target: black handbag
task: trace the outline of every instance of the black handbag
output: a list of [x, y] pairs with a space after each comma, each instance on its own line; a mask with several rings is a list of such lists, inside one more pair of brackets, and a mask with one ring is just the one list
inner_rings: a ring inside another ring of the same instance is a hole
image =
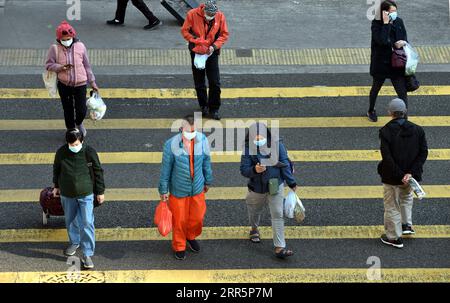
[[420, 88], [420, 84], [419, 82], [415, 76], [416, 75], [411, 75], [413, 76], [406, 76], [406, 88], [407, 92], [413, 92]]

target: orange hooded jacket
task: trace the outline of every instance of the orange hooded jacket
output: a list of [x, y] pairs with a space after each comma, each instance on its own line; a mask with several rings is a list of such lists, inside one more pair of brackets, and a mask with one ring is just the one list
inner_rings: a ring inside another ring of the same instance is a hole
[[215, 16], [212, 27], [208, 34], [208, 22], [205, 18], [204, 7], [206, 6], [202, 3], [200, 6], [188, 12], [184, 23], [181, 29], [181, 32], [185, 40], [189, 42], [190, 46], [189, 48], [194, 52], [200, 54], [207, 54], [209, 50], [210, 45], [216, 50], [220, 49], [228, 39], [229, 35], [228, 29], [225, 17], [222, 12], [218, 11]]

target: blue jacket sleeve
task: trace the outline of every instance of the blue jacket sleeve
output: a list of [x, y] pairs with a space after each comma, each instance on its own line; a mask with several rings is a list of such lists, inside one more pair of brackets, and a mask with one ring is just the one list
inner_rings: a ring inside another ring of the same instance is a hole
[[212, 172], [210, 151], [208, 139], [207, 139], [205, 135], [202, 140], [203, 144], [203, 167], [202, 167], [205, 180], [205, 185], [211, 185], [213, 181]]
[[159, 188], [158, 188], [160, 195], [169, 193], [169, 184], [171, 177], [172, 168], [174, 163], [174, 155], [171, 149], [171, 144], [172, 140], [168, 140], [164, 145], [161, 168], [160, 177]]
[[289, 187], [293, 188], [293, 187], [297, 186], [295, 178], [292, 173], [290, 163], [289, 163], [287, 151], [283, 143], [280, 142], [279, 147], [279, 162], [280, 162], [287, 165], [285, 167], [281, 168], [281, 174], [284, 180], [285, 180]]
[[249, 178], [251, 178], [257, 176], [258, 174], [255, 170], [255, 165], [254, 165], [250, 155], [249, 154], [248, 148], [245, 148], [241, 156], [240, 171], [242, 176]]

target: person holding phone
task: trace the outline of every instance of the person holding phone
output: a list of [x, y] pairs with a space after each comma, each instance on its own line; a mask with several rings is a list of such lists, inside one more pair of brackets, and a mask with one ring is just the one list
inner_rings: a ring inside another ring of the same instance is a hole
[[297, 186], [296, 181], [293, 175], [293, 168], [288, 158], [287, 151], [283, 143], [278, 139], [273, 137], [270, 131], [264, 123], [256, 123], [250, 126], [245, 138], [244, 150], [241, 157], [240, 171], [242, 176], [249, 178], [246, 201], [251, 228], [249, 237], [251, 242], [256, 243], [260, 243], [260, 233], [258, 228], [263, 209], [268, 204], [270, 210], [273, 235], [274, 250], [275, 256], [282, 259], [292, 256], [295, 252], [286, 248], [286, 244], [284, 230], [284, 182], [295, 192]]
[[85, 138], [87, 133], [83, 125], [84, 120], [87, 112], [86, 100], [87, 84], [89, 83], [94, 90], [98, 92], [98, 87], [89, 61], [86, 47], [77, 37], [75, 29], [68, 22], [64, 21], [56, 28], [56, 39], [57, 43], [52, 45], [48, 51], [46, 63], [46, 69], [57, 73], [58, 82], [57, 86], [64, 112], [65, 124], [67, 129], [78, 128], [82, 133]]
[[377, 122], [378, 119], [375, 108], [376, 100], [381, 89], [386, 79], [390, 79], [399, 98], [403, 100], [407, 105], [408, 101], [406, 85], [405, 68], [392, 68], [392, 56], [394, 48], [399, 49], [406, 45], [407, 41], [407, 32], [403, 20], [398, 16], [397, 5], [394, 1], [388, 0], [381, 3], [379, 11], [376, 18], [372, 21], [371, 32], [372, 30], [371, 53], [370, 74], [373, 78], [373, 82], [369, 98], [369, 109], [367, 113], [368, 119], [372, 122]]

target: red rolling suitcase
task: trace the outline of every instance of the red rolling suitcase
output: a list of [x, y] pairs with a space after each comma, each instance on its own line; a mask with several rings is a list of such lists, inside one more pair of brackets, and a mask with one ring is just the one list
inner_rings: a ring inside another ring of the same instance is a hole
[[180, 26], [184, 24], [185, 17], [188, 11], [199, 6], [199, 3], [195, 0], [161, 0], [161, 2], [162, 6], [172, 14], [178, 21], [180, 25]]
[[40, 194], [40, 198], [39, 200], [43, 211], [42, 216], [42, 221], [43, 225], [47, 225], [49, 217], [52, 216], [64, 216], [64, 211], [62, 206], [60, 197], [54, 197], [53, 194], [53, 188], [51, 187], [47, 187], [42, 190]]

